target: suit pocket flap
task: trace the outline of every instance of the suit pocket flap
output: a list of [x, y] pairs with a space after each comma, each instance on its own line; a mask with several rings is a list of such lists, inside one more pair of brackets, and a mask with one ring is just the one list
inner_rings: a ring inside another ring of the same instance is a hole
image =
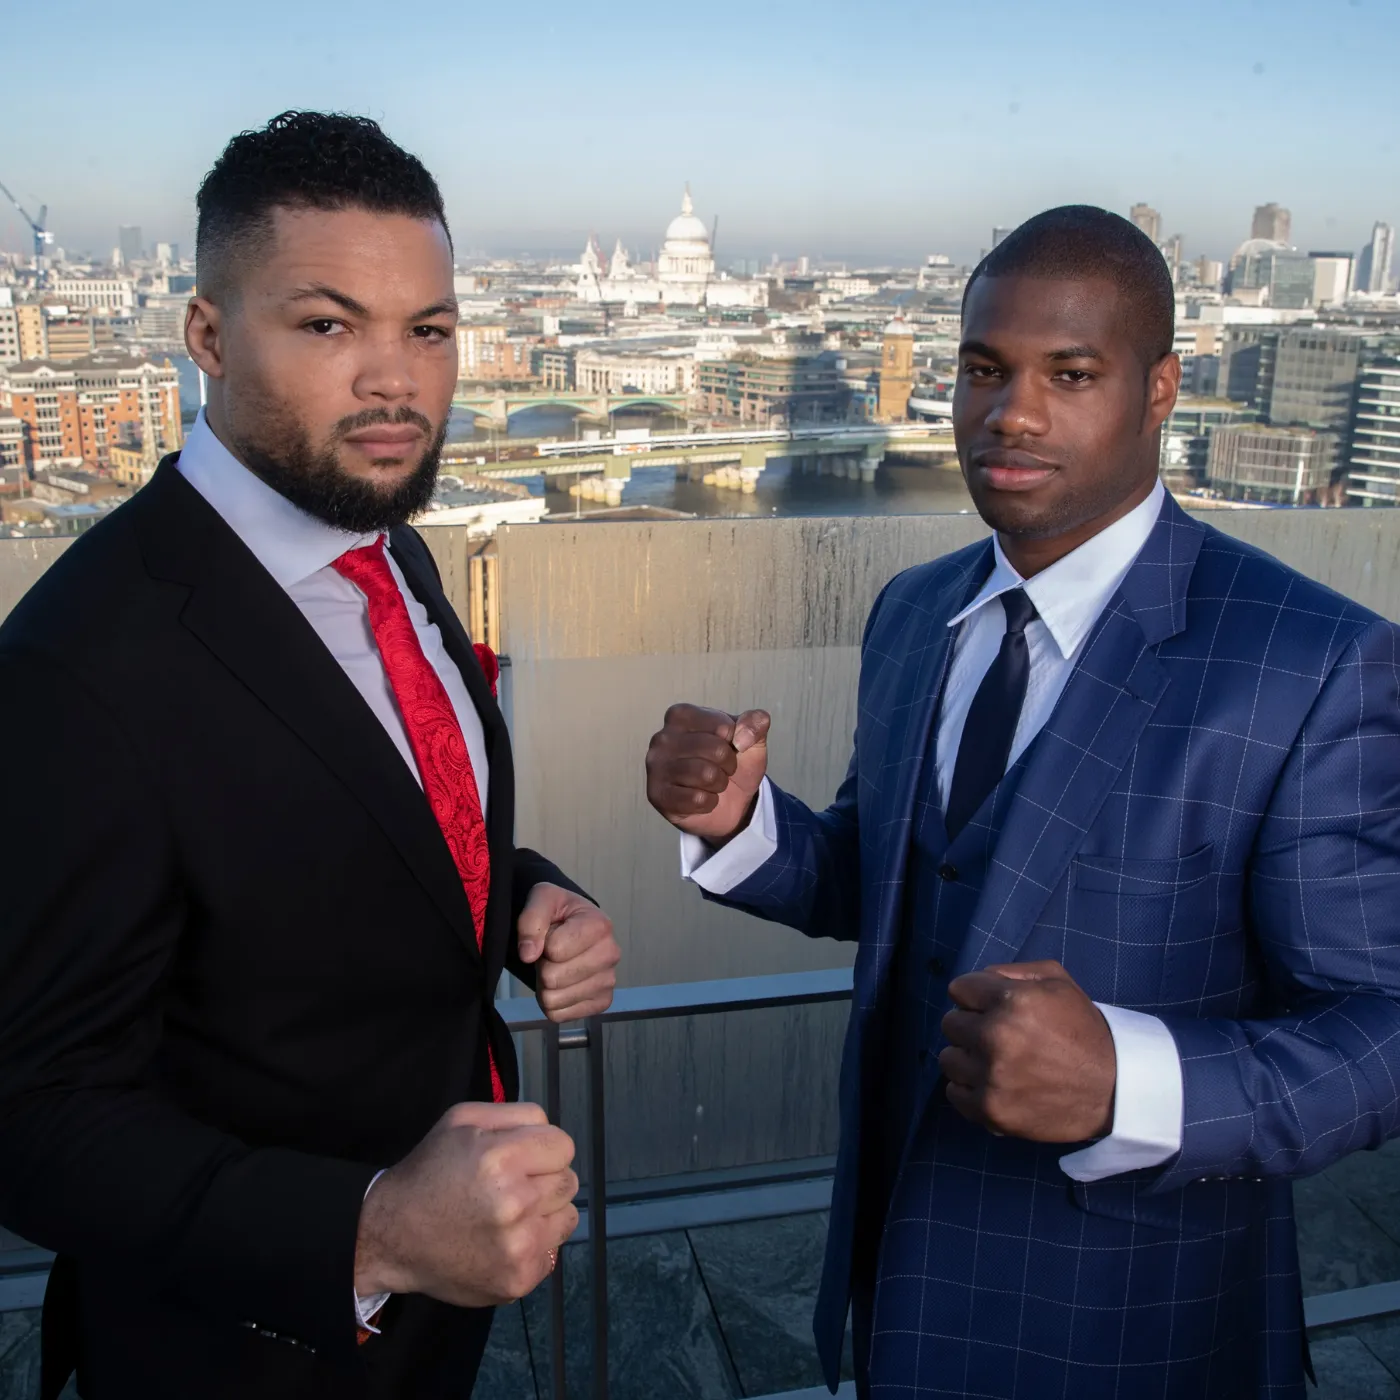
[[1088, 1213], [1167, 1231], [1178, 1236], [1213, 1236], [1244, 1228], [1259, 1217], [1264, 1198], [1258, 1182], [1242, 1179], [1218, 1179], [1193, 1182], [1177, 1190], [1158, 1193], [1150, 1191], [1146, 1182], [1119, 1178], [1086, 1184], [1072, 1182], [1071, 1193], [1076, 1206]]
[[1207, 845], [1178, 860], [1117, 859], [1097, 856], [1076, 856], [1073, 863], [1073, 884], [1075, 888], [1124, 896], [1169, 896], [1178, 894], [1206, 879], [1210, 873], [1214, 846]]

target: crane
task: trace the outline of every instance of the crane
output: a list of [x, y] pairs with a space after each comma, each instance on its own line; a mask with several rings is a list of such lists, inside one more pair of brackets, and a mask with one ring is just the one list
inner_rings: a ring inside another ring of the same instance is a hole
[[45, 228], [47, 206], [41, 206], [37, 220], [31, 217], [7, 188], [0, 182], [0, 192], [6, 196], [32, 231], [35, 268], [38, 279], [41, 285], [44, 273], [43, 262], [45, 248], [53, 242], [53, 234]]

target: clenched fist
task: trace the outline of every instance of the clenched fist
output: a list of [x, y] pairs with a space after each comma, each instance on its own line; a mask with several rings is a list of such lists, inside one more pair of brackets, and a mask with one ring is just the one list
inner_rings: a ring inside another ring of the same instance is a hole
[[555, 1252], [577, 1227], [577, 1178], [571, 1167], [575, 1145], [563, 1131], [549, 1125], [543, 1110], [532, 1104], [463, 1103], [450, 1108], [410, 1155], [377, 1179], [362, 1205], [355, 1260], [355, 1290], [362, 1297], [380, 1293], [421, 1293], [464, 1308], [500, 1305], [525, 1296], [553, 1270]]
[[748, 823], [766, 768], [766, 740], [772, 717], [764, 710], [748, 710], [737, 716], [722, 711], [683, 703], [669, 707], [662, 728], [651, 739], [646, 758], [647, 797], [652, 806], [678, 828], [720, 847]]

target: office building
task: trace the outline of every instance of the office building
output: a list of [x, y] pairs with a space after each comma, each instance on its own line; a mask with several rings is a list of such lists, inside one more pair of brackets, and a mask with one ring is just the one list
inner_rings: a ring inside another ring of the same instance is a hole
[[137, 304], [136, 282], [132, 277], [51, 276], [47, 280], [43, 289], [46, 300], [64, 305], [73, 309], [114, 312], [135, 310]]
[[53, 362], [68, 362], [84, 358], [92, 354], [96, 347], [94, 322], [91, 313], [74, 311], [61, 307], [44, 307], [45, 350], [43, 358]]
[[1218, 290], [1223, 282], [1225, 267], [1221, 261], [1202, 256], [1195, 261], [1193, 268], [1197, 284], [1204, 289]]
[[1257, 411], [1241, 404], [1213, 398], [1183, 395], [1178, 400], [1161, 433], [1159, 468], [1164, 484], [1176, 493], [1196, 489], [1206, 484], [1210, 441], [1215, 430], [1223, 426], [1257, 420]]
[[635, 348], [607, 346], [594, 346], [577, 349], [574, 358], [573, 374], [575, 387], [580, 391], [617, 395], [629, 392], [670, 394], [689, 393], [693, 385], [695, 361], [690, 347], [672, 349], [669, 353], [655, 348]]
[[144, 358], [105, 353], [69, 363], [31, 361], [0, 371], [0, 411], [26, 423], [36, 466], [90, 463], [106, 468], [113, 444], [140, 445], [147, 453], [162, 454], [180, 446], [183, 440], [180, 410], [178, 373], [168, 359], [159, 364]]
[[1132, 206], [1129, 215], [1131, 222], [1149, 237], [1155, 245], [1161, 242], [1161, 216], [1159, 212], [1144, 202]]
[[837, 356], [830, 352], [804, 353], [798, 350], [782, 356], [762, 356], [746, 350], [725, 360], [701, 362], [696, 366], [696, 391], [703, 411], [713, 416], [766, 426], [845, 420], [850, 395]]
[[121, 226], [118, 231], [117, 248], [123, 265], [128, 266], [144, 257], [141, 228], [137, 226]]
[[1291, 231], [1291, 212], [1275, 203], [1270, 203], [1255, 208], [1251, 233], [1251, 239], [1262, 239], [1289, 244]]
[[1312, 298], [1312, 305], [1319, 307], [1343, 305], [1350, 293], [1353, 264], [1352, 254], [1342, 252], [1311, 252], [1308, 256], [1312, 262], [1314, 275]]
[[1337, 444], [1334, 435], [1300, 427], [1277, 427], [1254, 424], [1229, 424], [1216, 427], [1210, 437], [1207, 471], [1210, 486], [1229, 499], [1294, 505], [1314, 503], [1330, 485]]
[[27, 302], [15, 306], [20, 362], [43, 358], [47, 353], [47, 341], [44, 308], [36, 302]]
[[994, 249], [1014, 230], [1010, 227], [994, 226], [992, 230], [992, 238], [991, 247]]
[[156, 261], [163, 269], [178, 266], [180, 259], [180, 249], [178, 243], [168, 242], [159, 242], [156, 246]]
[[1349, 457], [1346, 493], [1349, 501], [1364, 506], [1400, 506], [1400, 358], [1387, 357], [1363, 368], [1358, 385]]
[[1284, 309], [1304, 309], [1312, 304], [1315, 275], [1310, 257], [1290, 249], [1284, 243], [1252, 238], [1240, 246], [1231, 261], [1229, 291], [1232, 296], [1249, 303]]
[[544, 388], [568, 390], [575, 388], [574, 366], [576, 353], [574, 349], [556, 346], [541, 346], [536, 349], [531, 365]]
[[504, 323], [492, 324], [460, 324], [456, 330], [460, 381], [469, 382], [527, 383], [533, 381], [532, 352], [540, 342], [540, 337], [512, 332]]
[[912, 330], [902, 317], [895, 317], [884, 328], [876, 417], [881, 422], [904, 421], [908, 416], [908, 407], [914, 383], [914, 342]]
[[1355, 287], [1357, 291], [1371, 294], [1384, 293], [1390, 290], [1395, 248], [1395, 231], [1392, 225], [1377, 221], [1373, 229], [1371, 240], [1361, 252], [1358, 259]]
[[13, 303], [10, 288], [0, 288], [0, 366], [16, 363], [23, 357], [20, 352], [18, 311]]
[[[1305, 326], [1258, 326], [1229, 326], [1224, 337], [1218, 383], [1220, 397], [1255, 407], [1264, 421], [1273, 426], [1300, 426], [1318, 430], [1323, 436], [1325, 449], [1334, 453], [1350, 425], [1358, 375], [1368, 345], [1365, 337], [1353, 331]], [[1334, 456], [1333, 466], [1341, 466], [1340, 459]]]

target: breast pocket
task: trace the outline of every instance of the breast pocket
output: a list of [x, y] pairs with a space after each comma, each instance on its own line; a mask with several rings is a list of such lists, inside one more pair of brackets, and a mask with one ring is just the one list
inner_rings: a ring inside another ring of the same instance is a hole
[[1111, 970], [1102, 960], [1111, 958], [1112, 990], [1106, 994], [1118, 1004], [1152, 1006], [1199, 994], [1201, 976], [1198, 955], [1213, 935], [1212, 896], [1213, 845], [1206, 845], [1179, 859], [1164, 860], [1077, 855], [1072, 865], [1070, 884], [1070, 921], [1075, 933], [1094, 948], [1093, 966], [1107, 975]]

